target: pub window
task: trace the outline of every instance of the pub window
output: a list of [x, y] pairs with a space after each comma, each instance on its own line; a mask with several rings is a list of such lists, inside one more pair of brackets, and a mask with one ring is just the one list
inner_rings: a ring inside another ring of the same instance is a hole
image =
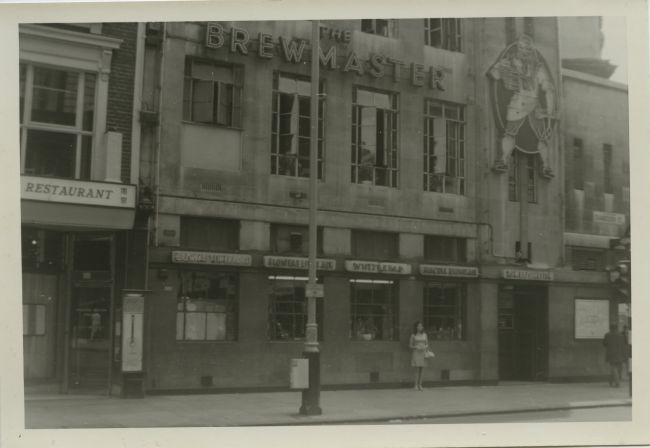
[[361, 31], [365, 33], [372, 34], [387, 37], [396, 37], [396, 25], [394, 20], [390, 19], [361, 19]]
[[604, 250], [581, 248], [571, 248], [571, 264], [573, 270], [590, 270], [601, 271], [605, 269], [606, 261], [606, 253]]
[[578, 138], [574, 138], [572, 148], [572, 164], [573, 162], [572, 171], [573, 187], [574, 189], [583, 190], [584, 188], [584, 178], [583, 143], [582, 139]]
[[424, 256], [426, 260], [431, 261], [458, 262], [466, 262], [466, 238], [449, 237], [429, 235], [425, 235], [424, 240]]
[[28, 272], [57, 272], [63, 270], [64, 234], [60, 232], [24, 227], [21, 229], [22, 267], [23, 271]]
[[[277, 224], [271, 224], [271, 247], [273, 252], [279, 254], [302, 255], [308, 255], [309, 245], [309, 228], [306, 226]], [[317, 253], [322, 254], [323, 231], [321, 227], [317, 227]]]
[[538, 161], [536, 156], [521, 153], [517, 151], [513, 151], [508, 169], [508, 196], [510, 201], [519, 201], [519, 165], [522, 158], [524, 159], [527, 167], [527, 175], [528, 179], [527, 186], [527, 199], [529, 203], [537, 203], [537, 179]]
[[238, 309], [237, 298], [238, 294], [237, 289], [238, 279], [236, 274], [221, 272], [194, 272], [184, 271], [179, 274], [180, 280], [177, 305], [176, 340], [183, 341], [233, 341], [237, 339], [237, 317]]
[[[297, 77], [292, 75], [280, 74], [276, 72], [274, 76], [272, 111], [271, 173], [276, 174], [297, 177], [309, 177], [310, 173], [311, 111], [311, 84], [308, 78]], [[317, 170], [319, 179], [323, 177], [324, 123], [324, 108], [323, 83], [320, 87], [318, 122], [318, 129]]]
[[392, 280], [350, 279], [351, 289], [351, 339], [363, 341], [382, 340], [387, 341], [398, 340], [398, 300], [397, 287]]
[[185, 61], [185, 71], [183, 97], [183, 120], [196, 123], [219, 125], [234, 128], [241, 128], [242, 89], [243, 81], [243, 67], [228, 65], [194, 59], [188, 57]]
[[461, 23], [461, 19], [457, 18], [430, 18], [424, 19], [425, 41], [425, 45], [457, 52], [462, 51], [461, 43], [462, 39]]
[[399, 239], [397, 233], [353, 230], [351, 234], [352, 242], [352, 252], [353, 256], [363, 259], [373, 259], [388, 260], [398, 258], [399, 246]]
[[604, 193], [611, 194], [614, 192], [612, 180], [612, 146], [609, 144], [603, 144], [603, 185]]
[[386, 186], [396, 188], [398, 184], [398, 94], [372, 91], [356, 87], [353, 98], [352, 131], [352, 183], [358, 183]]
[[239, 248], [239, 233], [240, 225], [238, 220], [229, 220], [183, 216], [181, 218], [180, 241], [182, 246], [186, 248], [192, 248], [204, 250], [217, 250], [234, 251]]
[[465, 123], [464, 110], [462, 106], [449, 104], [431, 100], [425, 100], [424, 123], [424, 158], [423, 162], [424, 174], [424, 190], [428, 191], [465, 195]]
[[[308, 277], [278, 276], [269, 276], [270, 286], [269, 309], [269, 339], [274, 340], [304, 340], [306, 336], [307, 312], [307, 299], [305, 295], [305, 289], [308, 281]], [[316, 316], [318, 327], [318, 339], [322, 341], [323, 329], [323, 319], [322, 300], [316, 300]]]
[[95, 110], [96, 75], [92, 73], [28, 64], [20, 64], [19, 76], [20, 82], [20, 123], [21, 173], [31, 175], [81, 179], [90, 179], [91, 159]]
[[452, 283], [430, 282], [425, 285], [424, 289], [423, 312], [423, 323], [426, 332], [430, 340], [434, 339], [439, 340], [461, 340], [466, 339], [465, 331], [466, 313], [466, 301], [467, 289], [466, 284], [458, 283]]

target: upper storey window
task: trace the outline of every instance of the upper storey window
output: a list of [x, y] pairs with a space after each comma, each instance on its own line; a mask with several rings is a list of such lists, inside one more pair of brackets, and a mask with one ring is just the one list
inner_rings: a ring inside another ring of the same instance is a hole
[[451, 51], [460, 52], [462, 51], [461, 19], [457, 18], [430, 18], [424, 19], [425, 41], [426, 45]]
[[190, 122], [219, 125], [236, 128], [241, 128], [241, 115], [243, 72], [242, 68], [230, 65], [225, 65], [187, 58], [185, 64], [185, 74], [183, 100], [183, 119]]
[[21, 170], [24, 174], [80, 179], [90, 179], [91, 158], [95, 108], [96, 74], [61, 68], [44, 67], [30, 64], [20, 64], [20, 75]]
[[361, 19], [361, 31], [365, 33], [378, 35], [386, 37], [395, 37], [396, 31], [395, 21], [391, 19]]

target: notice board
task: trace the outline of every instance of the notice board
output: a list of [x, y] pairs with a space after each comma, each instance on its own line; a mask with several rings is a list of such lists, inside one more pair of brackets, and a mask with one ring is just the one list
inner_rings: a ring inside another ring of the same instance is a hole
[[610, 316], [609, 315], [609, 300], [605, 299], [575, 299], [575, 339], [602, 339], [609, 329]]

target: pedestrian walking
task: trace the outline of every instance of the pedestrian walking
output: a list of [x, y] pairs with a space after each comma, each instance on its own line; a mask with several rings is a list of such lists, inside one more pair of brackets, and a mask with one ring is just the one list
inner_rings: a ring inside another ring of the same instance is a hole
[[619, 387], [620, 383], [621, 373], [623, 364], [626, 360], [627, 356], [627, 343], [623, 334], [619, 332], [617, 324], [610, 324], [610, 330], [604, 337], [603, 343], [605, 348], [605, 353], [606, 361], [610, 366], [610, 370], [609, 385], [613, 387]]
[[423, 371], [427, 364], [426, 358], [428, 353], [430, 353], [428, 349], [428, 339], [427, 335], [424, 331], [424, 325], [419, 321], [414, 324], [409, 345], [412, 352], [411, 363], [415, 370], [414, 385], [414, 390], [423, 390], [422, 384], [423, 378]]

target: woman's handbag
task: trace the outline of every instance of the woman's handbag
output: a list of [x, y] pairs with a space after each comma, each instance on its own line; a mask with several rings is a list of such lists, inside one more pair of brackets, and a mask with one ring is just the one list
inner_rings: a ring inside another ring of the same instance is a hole
[[427, 350], [425, 353], [425, 358], [434, 358], [435, 356], [434, 352], [430, 351], [432, 350]]

